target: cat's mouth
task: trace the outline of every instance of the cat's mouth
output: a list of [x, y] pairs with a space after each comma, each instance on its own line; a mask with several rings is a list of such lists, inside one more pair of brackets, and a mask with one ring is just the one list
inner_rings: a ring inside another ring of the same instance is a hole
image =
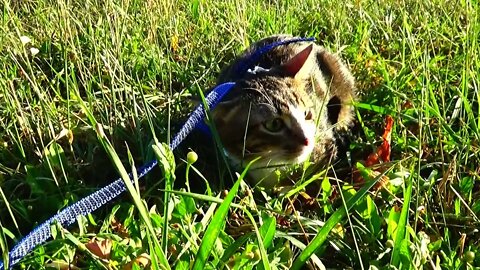
[[281, 150], [272, 150], [253, 153], [245, 153], [243, 158], [237, 158], [226, 151], [224, 152], [233, 164], [239, 168], [243, 168], [251, 161], [260, 156], [261, 158], [251, 165], [249, 173], [251, 178], [257, 181], [261, 181], [263, 186], [272, 186], [278, 182], [278, 175], [276, 171], [282, 172], [295, 165], [304, 162], [309, 159], [313, 151], [313, 143], [312, 143], [298, 149], [297, 151]]
[[[298, 164], [303, 162], [307, 160], [310, 156], [313, 151], [313, 144], [306, 144], [305, 146], [301, 147], [294, 151], [288, 150], [271, 150], [254, 153], [245, 153], [243, 160], [248, 161], [255, 159], [253, 158], [261, 157], [258, 163], [276, 166], [281, 166]], [[254, 166], [255, 167], [261, 167], [259, 166]]]

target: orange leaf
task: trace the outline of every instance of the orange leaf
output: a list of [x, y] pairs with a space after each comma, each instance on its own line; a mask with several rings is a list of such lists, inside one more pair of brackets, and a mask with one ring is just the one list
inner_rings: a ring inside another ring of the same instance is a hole
[[150, 265], [151, 261], [150, 256], [146, 253], [142, 253], [133, 260], [128, 263], [123, 269], [126, 270], [131, 270], [133, 266], [135, 263], [141, 267], [143, 268], [147, 268]]
[[389, 143], [391, 140], [391, 133], [394, 121], [393, 122], [393, 118], [389, 115], [387, 115], [386, 120], [386, 127], [385, 127], [383, 136], [382, 136], [384, 140], [388, 140]]
[[86, 244], [85, 245], [87, 249], [95, 255], [103, 259], [108, 259], [110, 258], [110, 254], [112, 247], [112, 240], [108, 239], [102, 240], [103, 241], [98, 241], [94, 239], [91, 240], [91, 241]]
[[114, 218], [113, 219], [111, 222], [111, 226], [114, 231], [123, 238], [128, 238], [129, 236], [129, 234], [128, 230], [125, 226], [125, 225], [118, 221]]
[[[394, 122], [392, 117], [388, 115], [385, 120], [385, 125], [384, 132], [382, 136], [383, 140], [381, 145], [377, 147], [376, 151], [370, 154], [365, 161], [365, 166], [368, 167], [390, 161], [391, 147], [390, 148], [391, 138], [391, 134]], [[356, 169], [353, 173], [353, 181], [356, 183], [364, 183], [365, 180]], [[384, 176], [377, 185], [375, 189], [385, 186], [388, 182], [388, 177]], [[378, 175], [382, 169], [378, 169], [373, 173]]]
[[366, 166], [368, 167], [384, 162], [389, 162], [390, 160], [390, 154], [391, 150], [390, 145], [391, 139], [391, 135], [393, 124], [393, 119], [391, 116], [387, 116], [386, 119], [386, 124], [383, 135], [382, 134], [383, 141], [381, 145], [377, 148], [376, 152], [370, 154], [367, 159], [365, 163]]

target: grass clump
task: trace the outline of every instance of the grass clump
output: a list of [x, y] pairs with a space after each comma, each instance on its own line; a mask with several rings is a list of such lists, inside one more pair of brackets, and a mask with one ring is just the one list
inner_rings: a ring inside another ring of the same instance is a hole
[[[373, 182], [360, 186], [349, 177], [319, 172], [311, 180], [320, 182], [322, 189], [316, 198], [308, 197], [300, 187], [284, 196], [255, 200], [251, 190], [240, 179], [225, 197], [208, 190], [206, 194], [192, 193], [193, 175], [206, 174], [178, 153], [176, 164], [164, 159], [163, 173], [155, 172], [140, 183], [134, 183], [127, 196], [86, 217], [70, 228], [52, 224], [53, 240], [33, 251], [19, 264], [25, 269], [39, 269], [51, 267], [130, 269], [141, 267], [186, 269], [191, 267], [216, 269], [301, 268], [306, 261], [312, 268], [420, 268], [471, 269], [479, 267], [479, 236], [480, 112], [477, 74], [480, 68], [480, 58], [478, 5], [474, 2], [410, 1], [392, 4], [380, 1], [216, 1], [94, 1], [7, 1], [1, 3], [0, 48], [0, 246], [5, 260], [8, 249], [37, 224], [117, 177], [117, 171], [125, 172], [157, 157], [172, 157], [168, 149], [151, 147], [168, 143], [177, 126], [191, 110], [190, 97], [213, 86], [221, 67], [252, 42], [268, 35], [282, 33], [315, 37], [320, 44], [343, 55], [356, 77], [361, 99], [355, 104], [359, 127], [353, 132], [347, 160]], [[386, 114], [395, 118], [391, 136], [392, 162], [368, 169], [356, 164], [380, 145]], [[171, 190], [172, 180], [184, 177], [190, 180], [187, 191]], [[98, 137], [95, 122], [103, 126], [103, 135]], [[380, 183], [382, 188], [367, 189]]]

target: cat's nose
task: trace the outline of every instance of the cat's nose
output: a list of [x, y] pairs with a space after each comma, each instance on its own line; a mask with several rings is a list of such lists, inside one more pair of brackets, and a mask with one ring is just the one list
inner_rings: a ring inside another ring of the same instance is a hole
[[303, 145], [308, 146], [309, 145], [309, 141], [308, 138], [304, 138], [303, 141]]
[[295, 142], [304, 146], [308, 146], [311, 143], [309, 139], [304, 132], [298, 132], [296, 135], [295, 133], [293, 137], [295, 141]]
[[303, 147], [307, 146], [311, 143], [309, 138], [308, 138], [303, 134], [291, 134], [294, 136], [291, 136], [291, 147], [292, 147], [297, 150], [299, 149], [303, 149]]

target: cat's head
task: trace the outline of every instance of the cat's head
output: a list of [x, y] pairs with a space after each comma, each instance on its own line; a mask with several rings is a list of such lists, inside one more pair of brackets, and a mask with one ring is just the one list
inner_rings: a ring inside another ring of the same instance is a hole
[[216, 107], [213, 112], [213, 118], [223, 144], [229, 155], [237, 160], [243, 160], [247, 162], [258, 156], [270, 161], [274, 164], [285, 163], [289, 164], [304, 161], [313, 150], [315, 131], [315, 120], [312, 101], [305, 91], [305, 83], [303, 79], [298, 78], [301, 69], [308, 68], [305, 64], [312, 49], [311, 45], [284, 64], [272, 68], [268, 70], [258, 68], [249, 71], [243, 80], [238, 81], [225, 100]]
[[312, 77], [312, 72], [319, 72], [316, 60], [312, 52], [314, 48], [312, 43], [293, 56], [282, 64], [266, 69], [256, 67], [240, 80], [236, 81], [236, 84], [224, 100], [212, 112], [213, 119], [223, 145], [230, 159], [243, 165], [257, 157], [262, 157], [253, 167], [257, 168], [296, 164], [307, 160], [316, 145], [326, 148], [333, 143], [333, 133], [331, 125], [327, 123], [329, 118], [327, 106], [330, 98], [326, 90], [321, 90], [325, 93], [319, 97], [317, 89], [311, 89], [319, 86]]

